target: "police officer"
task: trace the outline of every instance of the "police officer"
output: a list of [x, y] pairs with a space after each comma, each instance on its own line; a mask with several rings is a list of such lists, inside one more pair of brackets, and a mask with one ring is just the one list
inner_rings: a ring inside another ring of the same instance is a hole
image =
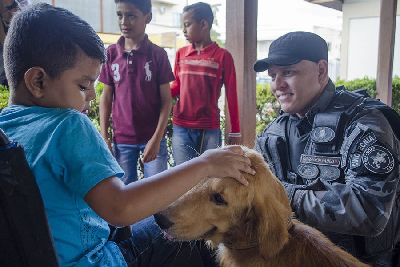
[[397, 262], [399, 235], [399, 138], [396, 134], [400, 121], [397, 113], [381, 102], [358, 93], [346, 91], [343, 87], [336, 88], [328, 76], [328, 48], [326, 42], [318, 35], [307, 32], [291, 32], [280, 37], [271, 44], [267, 58], [257, 61], [254, 66], [255, 72], [267, 71], [272, 80], [271, 89], [281, 106], [280, 116], [271, 123], [257, 139], [256, 148], [261, 152], [275, 174], [283, 183], [296, 216], [301, 221], [319, 229], [334, 242], [365, 262], [377, 266], [396, 266]]

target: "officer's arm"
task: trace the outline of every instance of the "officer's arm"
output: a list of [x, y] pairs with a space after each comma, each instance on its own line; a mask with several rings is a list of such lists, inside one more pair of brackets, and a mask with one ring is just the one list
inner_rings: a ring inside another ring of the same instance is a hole
[[393, 207], [398, 186], [399, 168], [398, 160], [399, 156], [399, 142], [395, 137], [388, 121], [379, 111], [375, 110], [362, 114], [352, 122], [351, 126], [347, 129], [341, 152], [344, 177], [335, 180], [321, 181], [319, 189], [294, 187], [286, 184], [286, 189], [295, 190], [291, 199], [292, 208], [301, 221], [317, 227], [322, 230], [342, 233], [346, 234], [372, 236], [376, 235], [383, 231], [387, 223]]

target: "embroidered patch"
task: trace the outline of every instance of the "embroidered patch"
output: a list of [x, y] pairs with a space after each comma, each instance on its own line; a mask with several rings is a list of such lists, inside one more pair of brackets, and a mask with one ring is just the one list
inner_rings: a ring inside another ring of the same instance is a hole
[[317, 166], [312, 164], [300, 164], [298, 167], [298, 172], [301, 177], [307, 179], [314, 179], [318, 176], [319, 172], [319, 170]]
[[342, 145], [341, 150], [340, 152], [342, 156], [341, 161], [341, 166], [342, 168], [346, 166], [347, 158], [350, 148], [354, 141], [363, 131], [359, 126], [357, 123], [357, 125], [348, 137], [346, 138], [345, 139]]
[[355, 153], [350, 156], [350, 169], [353, 169], [359, 167], [361, 164], [362, 163], [361, 154], [357, 153]]
[[150, 68], [150, 63], [153, 61], [147, 61], [144, 66], [145, 72], [146, 75], [145, 80], [149, 82], [150, 81], [152, 80], [152, 72]]
[[340, 176], [340, 169], [336, 167], [328, 166], [319, 166], [321, 180], [328, 181], [333, 181], [339, 178]]
[[301, 163], [306, 164], [310, 163], [313, 164], [322, 165], [326, 165], [338, 167], [340, 166], [341, 158], [339, 157], [333, 157], [319, 156], [302, 154], [300, 160]]
[[386, 148], [382, 146], [378, 145], [372, 145], [365, 149], [362, 155], [362, 161], [365, 168], [374, 173], [380, 174], [384, 174], [389, 173], [393, 170], [394, 166], [394, 159], [392, 153]]
[[363, 136], [358, 145], [358, 149], [361, 151], [364, 151], [365, 149], [373, 144], [378, 140], [373, 132], [369, 132], [369, 133], [364, 136]]
[[335, 136], [335, 134], [334, 130], [328, 127], [317, 127], [313, 129], [311, 133], [311, 138], [314, 142], [319, 143], [323, 143], [328, 142], [333, 140]]

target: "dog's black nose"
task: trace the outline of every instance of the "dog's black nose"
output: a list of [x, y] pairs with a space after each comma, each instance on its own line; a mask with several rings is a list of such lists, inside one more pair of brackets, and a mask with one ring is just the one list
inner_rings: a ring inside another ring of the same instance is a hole
[[165, 230], [170, 228], [174, 223], [170, 221], [167, 217], [159, 213], [158, 213], [154, 215], [156, 223], [158, 224], [161, 229]]

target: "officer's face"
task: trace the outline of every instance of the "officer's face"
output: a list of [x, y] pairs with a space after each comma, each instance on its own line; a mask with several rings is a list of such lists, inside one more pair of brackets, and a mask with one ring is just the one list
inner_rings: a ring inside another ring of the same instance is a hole
[[292, 114], [297, 114], [298, 116], [303, 117], [316, 101], [322, 92], [327, 82], [327, 63], [324, 59], [317, 63], [305, 60], [303, 60], [296, 64], [287, 66], [279, 66], [273, 65], [268, 70], [268, 75], [272, 78], [271, 87], [272, 92], [279, 102], [283, 111]]

